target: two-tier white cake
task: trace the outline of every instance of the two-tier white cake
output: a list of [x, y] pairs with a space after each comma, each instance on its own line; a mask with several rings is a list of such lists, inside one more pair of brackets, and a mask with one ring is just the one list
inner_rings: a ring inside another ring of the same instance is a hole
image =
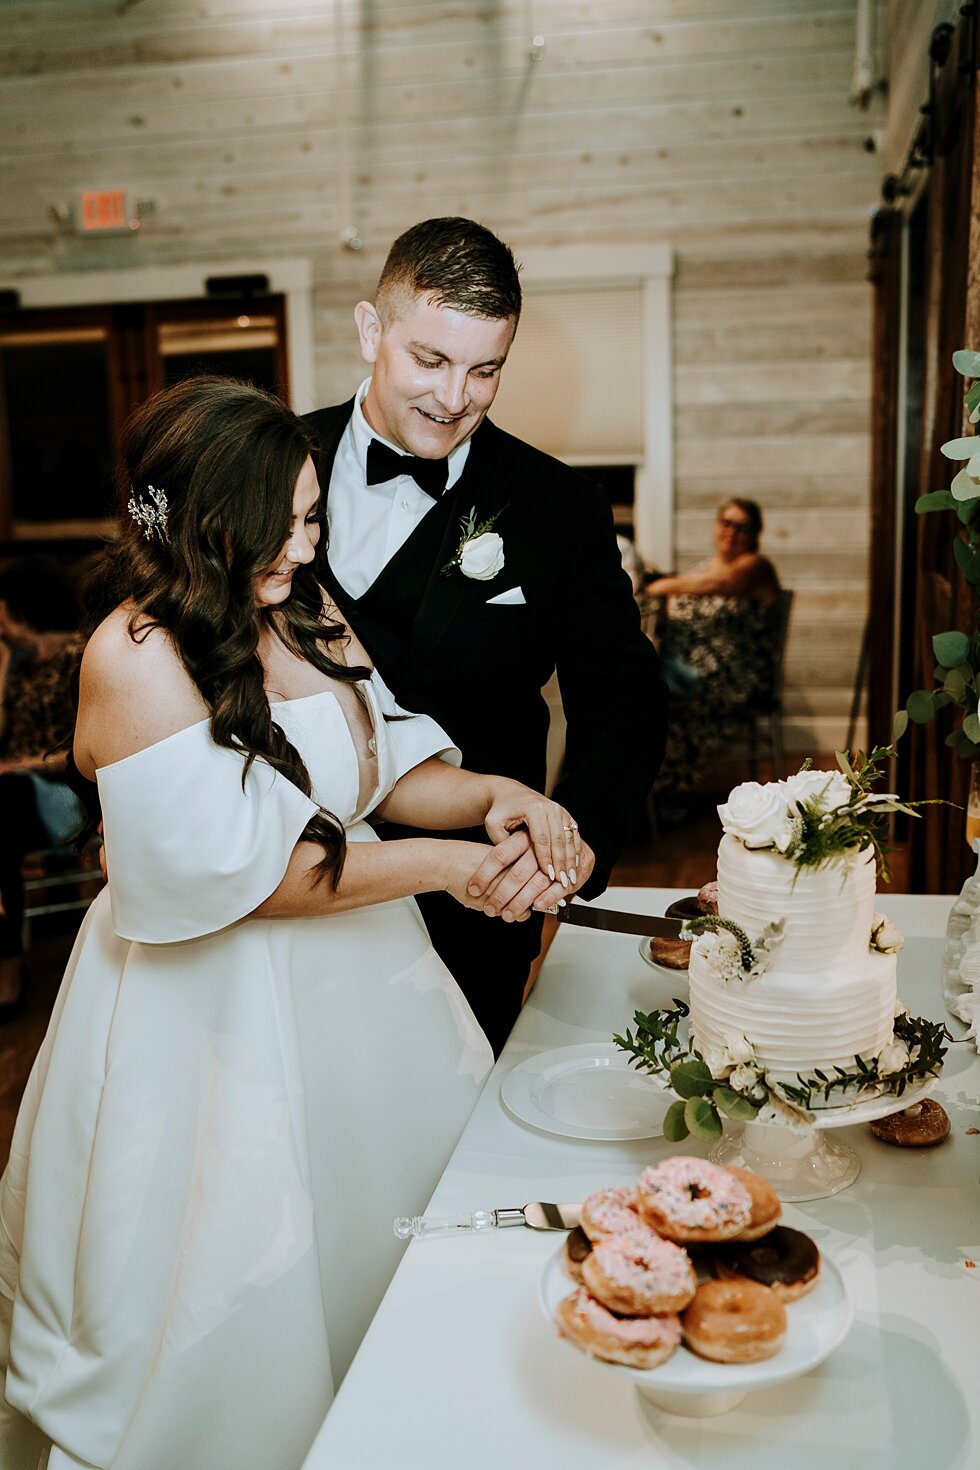
[[[817, 1069], [831, 1074], [836, 1066], [853, 1073], [856, 1056], [874, 1059], [892, 1039], [896, 1008], [896, 956], [872, 947], [873, 932], [879, 927], [874, 907], [876, 879], [873, 847], [856, 848], [817, 866], [800, 865], [778, 850], [777, 843], [793, 850], [787, 822], [780, 826], [780, 809], [799, 824], [800, 799], [790, 782], [740, 787], [719, 811], [726, 829], [718, 853], [718, 915], [737, 924], [754, 947], [772, 925], [783, 933], [771, 942], [771, 955], [760, 946], [761, 963], [748, 969], [733, 960], [734, 938], [722, 929], [694, 940], [689, 967], [691, 1042], [708, 1060], [722, 1058], [745, 1061], [746, 1042], [754, 1064], [775, 1081], [811, 1077]], [[808, 772], [797, 790], [821, 793], [813, 778], [825, 777], [829, 799], [847, 795], [836, 772]], [[888, 948], [897, 949], [901, 937], [892, 933]], [[774, 838], [768, 846], [752, 846], [768, 836]], [[753, 820], [765, 808], [765, 821]]]

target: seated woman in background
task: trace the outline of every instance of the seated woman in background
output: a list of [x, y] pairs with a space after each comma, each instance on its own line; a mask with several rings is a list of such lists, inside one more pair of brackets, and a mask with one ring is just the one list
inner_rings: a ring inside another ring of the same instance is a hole
[[715, 524], [713, 556], [684, 574], [655, 577], [646, 585], [647, 594], [667, 600], [660, 649], [664, 674], [672, 693], [667, 752], [653, 792], [659, 818], [670, 825], [690, 816], [709, 761], [723, 750], [732, 732], [733, 717], [770, 687], [778, 639], [780, 584], [773, 564], [757, 550], [763, 522], [757, 502], [734, 497], [720, 506]]
[[83, 813], [80, 802], [63, 780], [67, 742], [75, 720], [70, 681], [81, 655], [82, 641], [76, 632], [79, 610], [71, 583], [57, 562], [44, 556], [23, 558], [0, 571], [0, 1023], [13, 1018], [19, 1011], [23, 993], [22, 945], [23, 885], [20, 866], [27, 851], [64, 844], [80, 828]]

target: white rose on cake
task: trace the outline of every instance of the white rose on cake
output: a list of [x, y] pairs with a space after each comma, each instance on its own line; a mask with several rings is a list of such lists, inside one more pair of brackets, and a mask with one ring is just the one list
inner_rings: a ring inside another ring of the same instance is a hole
[[882, 954], [895, 954], [904, 946], [904, 937], [902, 932], [883, 915], [876, 912], [873, 917], [870, 941], [870, 948]]
[[733, 789], [727, 803], [720, 805], [717, 810], [725, 832], [739, 839], [749, 848], [786, 847], [792, 835], [792, 822], [785, 795], [780, 783], [745, 782]]
[[854, 794], [851, 784], [841, 771], [805, 770], [783, 780], [782, 785], [788, 807], [795, 812], [802, 813], [804, 804], [815, 804], [820, 812], [828, 813], [848, 805]]
[[909, 1049], [904, 1042], [894, 1036], [882, 1049], [877, 1058], [878, 1072], [880, 1076], [887, 1076], [901, 1071], [909, 1065], [910, 1059]]

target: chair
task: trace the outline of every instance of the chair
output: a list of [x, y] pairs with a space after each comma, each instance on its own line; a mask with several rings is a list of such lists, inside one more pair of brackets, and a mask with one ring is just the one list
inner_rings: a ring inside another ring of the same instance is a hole
[[758, 780], [759, 743], [760, 735], [767, 740], [774, 779], [781, 779], [783, 775], [784, 757], [782, 724], [783, 714], [783, 689], [785, 658], [794, 594], [791, 590], [782, 589], [779, 600], [779, 613], [769, 687], [757, 698], [734, 714], [735, 722], [744, 724], [744, 738], [748, 748], [752, 779]]
[[68, 845], [35, 850], [26, 854], [22, 864], [24, 886], [23, 949], [29, 949], [31, 922], [36, 918], [58, 913], [87, 909], [104, 883], [98, 861], [97, 848], [93, 845], [80, 854]]

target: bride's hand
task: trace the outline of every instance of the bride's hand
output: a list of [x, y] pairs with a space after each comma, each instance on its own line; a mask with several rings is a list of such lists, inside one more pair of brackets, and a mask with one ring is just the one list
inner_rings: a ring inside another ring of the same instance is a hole
[[582, 849], [577, 822], [565, 808], [520, 783], [504, 778], [493, 778], [491, 786], [492, 801], [485, 820], [486, 830], [492, 841], [499, 844], [510, 834], [523, 827], [529, 835], [537, 866], [560, 890], [549, 902], [552, 906], [564, 892], [570, 893], [584, 877], [580, 872]]
[[519, 922], [528, 918], [531, 912], [553, 908], [564, 901], [563, 895], [571, 892], [571, 888], [564, 888], [540, 870], [527, 832], [521, 828], [491, 849], [482, 849], [483, 861], [471, 877], [468, 887], [468, 899], [490, 917], [500, 916], [505, 922]]
[[529, 852], [529, 839], [524, 831], [508, 835], [504, 842], [491, 849], [481, 843], [451, 839], [441, 840], [438, 845], [443, 863], [443, 889], [465, 907], [482, 912], [488, 897], [503, 874], [523, 855]]

